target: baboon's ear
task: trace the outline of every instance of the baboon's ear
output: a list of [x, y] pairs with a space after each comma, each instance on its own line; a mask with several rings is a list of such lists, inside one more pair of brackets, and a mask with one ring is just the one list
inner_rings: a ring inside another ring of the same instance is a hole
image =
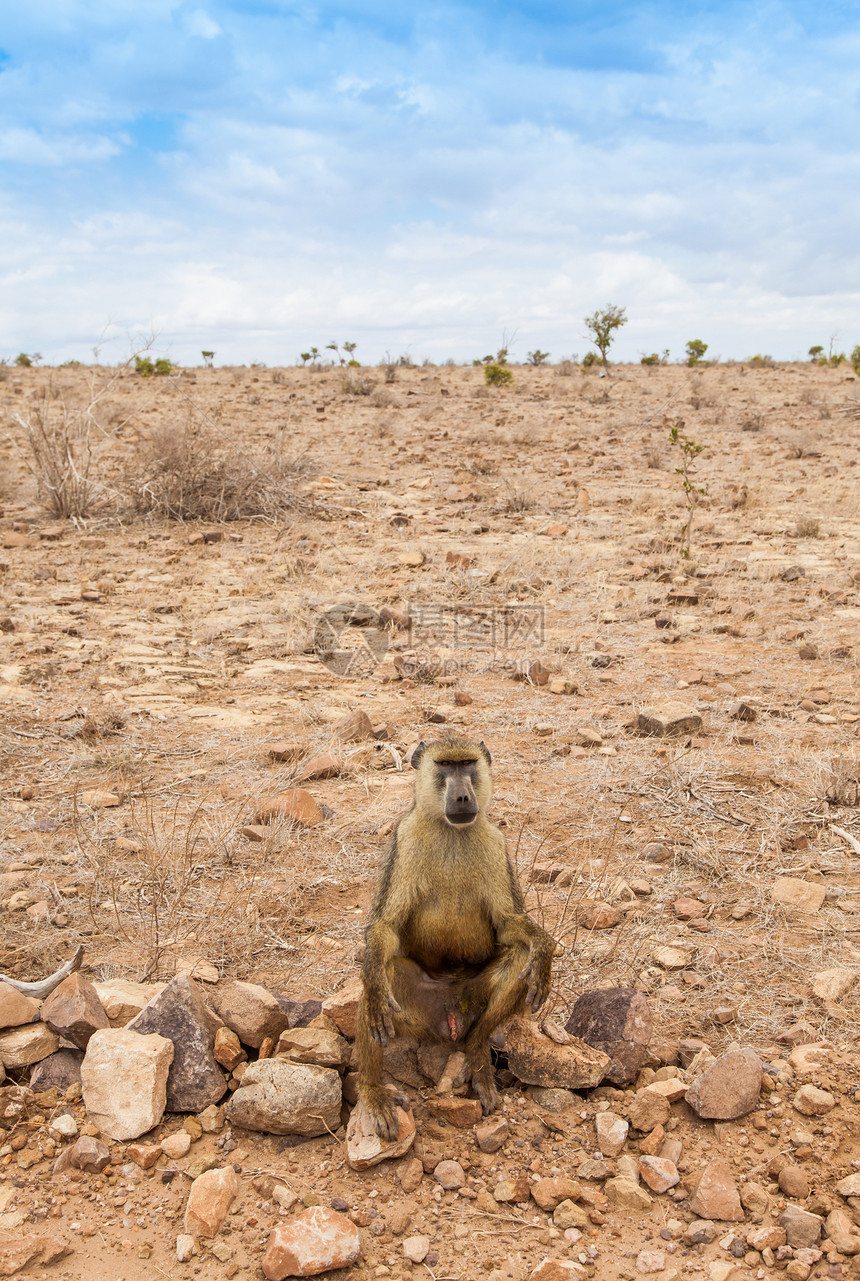
[[482, 740], [479, 745], [488, 765], [492, 763], [491, 755], [489, 750], [486, 746]]
[[426, 748], [426, 743], [422, 740], [416, 747], [412, 753], [411, 762], [412, 768], [417, 770], [419, 767], [420, 761]]

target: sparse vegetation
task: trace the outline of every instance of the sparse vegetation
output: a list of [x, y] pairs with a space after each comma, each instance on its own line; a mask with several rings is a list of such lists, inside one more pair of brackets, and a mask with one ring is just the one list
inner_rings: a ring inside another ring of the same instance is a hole
[[689, 366], [695, 366], [701, 364], [705, 354], [708, 349], [708, 344], [699, 339], [691, 340], [686, 343], [686, 364]]
[[816, 539], [821, 537], [821, 522], [819, 518], [810, 516], [802, 516], [797, 519], [795, 530], [795, 537], [800, 538], [809, 538]]
[[538, 366], [542, 365], [549, 359], [550, 353], [535, 349], [534, 351], [527, 353], [527, 363], [531, 365]]
[[693, 520], [700, 498], [707, 493], [706, 487], [696, 484], [695, 476], [696, 460], [705, 447], [684, 434], [684, 421], [679, 419], [671, 423], [668, 439], [670, 444], [680, 449], [681, 461], [675, 472], [680, 476], [687, 512], [686, 518], [681, 530], [680, 540], [681, 555], [685, 558], [690, 558]]
[[41, 362], [42, 358], [41, 353], [35, 353], [29, 354], [22, 351], [15, 357], [14, 364], [20, 368], [29, 368], [34, 366]]
[[602, 309], [596, 310], [592, 315], [585, 318], [584, 323], [588, 331], [589, 339], [598, 349], [604, 369], [608, 371], [608, 364], [607, 353], [614, 339], [616, 331], [627, 322], [626, 310], [614, 304], [609, 304]]
[[176, 367], [168, 358], [160, 357], [154, 360], [147, 356], [135, 355], [133, 359], [135, 372], [142, 377], [146, 378], [154, 376], [161, 377], [169, 376], [176, 372]]
[[498, 363], [490, 363], [485, 366], [485, 381], [488, 386], [502, 387], [511, 385], [514, 381], [514, 376], [511, 370]]
[[215, 352], [210, 350], [203, 350], [201, 353], [205, 367], [210, 369], [214, 367], [214, 362]]

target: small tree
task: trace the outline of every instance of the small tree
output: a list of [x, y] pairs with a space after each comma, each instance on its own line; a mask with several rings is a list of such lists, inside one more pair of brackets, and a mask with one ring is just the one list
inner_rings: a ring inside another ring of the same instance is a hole
[[332, 350], [335, 354], [340, 365], [343, 365], [345, 362], [344, 358], [340, 355], [340, 345], [334, 340], [326, 345], [326, 350]]
[[824, 349], [822, 345], [815, 345], [810, 347], [808, 354], [813, 363], [819, 363], [823, 353]]
[[689, 559], [691, 551], [691, 533], [694, 516], [700, 498], [707, 493], [705, 486], [696, 486], [694, 477], [696, 460], [704, 447], [682, 433], [685, 424], [682, 418], [672, 422], [668, 438], [670, 444], [678, 446], [681, 452], [681, 463], [674, 471], [680, 476], [687, 510], [687, 516], [681, 531], [681, 556]]
[[15, 358], [14, 364], [20, 368], [29, 368], [37, 364], [41, 361], [42, 357], [40, 353], [35, 353], [29, 354], [21, 351]]
[[700, 364], [708, 348], [708, 344], [699, 339], [695, 340], [691, 340], [686, 343], [686, 352], [687, 356], [686, 363], [689, 366], [694, 366]]
[[303, 368], [311, 358], [311, 352], [305, 352], [300, 354], [299, 358], [302, 362]]
[[204, 349], [201, 353], [206, 368], [213, 368], [213, 364], [215, 355], [215, 351], [205, 351]]
[[344, 342], [343, 348], [347, 353], [349, 358], [346, 364], [350, 367], [360, 367], [360, 363], [353, 357], [357, 346], [357, 342]]
[[602, 309], [585, 318], [584, 323], [589, 334], [589, 340], [598, 348], [604, 369], [608, 371], [607, 352], [614, 338], [614, 331], [627, 323], [626, 310], [613, 304], [609, 304]]
[[527, 363], [536, 366], [542, 365], [549, 357], [550, 353], [535, 349], [535, 351], [527, 353]]
[[488, 386], [508, 386], [512, 384], [514, 380], [513, 372], [508, 368], [499, 363], [490, 363], [485, 366], [485, 381]]

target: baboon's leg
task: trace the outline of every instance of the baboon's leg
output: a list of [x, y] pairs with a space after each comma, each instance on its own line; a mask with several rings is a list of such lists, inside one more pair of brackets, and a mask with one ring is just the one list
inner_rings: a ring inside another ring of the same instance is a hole
[[370, 1034], [363, 995], [358, 1008], [356, 1030], [356, 1045], [358, 1057], [359, 1094], [373, 1121], [377, 1132], [381, 1138], [390, 1141], [396, 1140], [399, 1128], [397, 1113], [397, 1105], [409, 1109], [409, 1101], [400, 1090], [392, 1090], [384, 1085], [382, 1077], [383, 1061], [383, 1050]]
[[522, 947], [512, 947], [491, 963], [470, 983], [469, 1002], [483, 1011], [466, 1039], [465, 1045], [468, 1067], [474, 1090], [481, 1103], [484, 1114], [489, 1114], [498, 1107], [499, 1101], [490, 1055], [489, 1037], [499, 1025], [524, 1009], [528, 984], [520, 977], [526, 954]]

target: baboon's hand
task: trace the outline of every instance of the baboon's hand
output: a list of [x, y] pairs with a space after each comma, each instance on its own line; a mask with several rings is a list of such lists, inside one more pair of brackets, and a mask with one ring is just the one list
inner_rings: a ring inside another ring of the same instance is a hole
[[533, 941], [530, 947], [528, 959], [518, 979], [527, 982], [526, 1003], [533, 1013], [537, 1012], [548, 998], [551, 982], [551, 966], [553, 949], [549, 950], [538, 941]]
[[365, 991], [365, 1006], [369, 1030], [372, 1037], [382, 1048], [396, 1035], [391, 1013], [400, 1013], [401, 1008], [394, 998], [387, 984], [382, 984]]

